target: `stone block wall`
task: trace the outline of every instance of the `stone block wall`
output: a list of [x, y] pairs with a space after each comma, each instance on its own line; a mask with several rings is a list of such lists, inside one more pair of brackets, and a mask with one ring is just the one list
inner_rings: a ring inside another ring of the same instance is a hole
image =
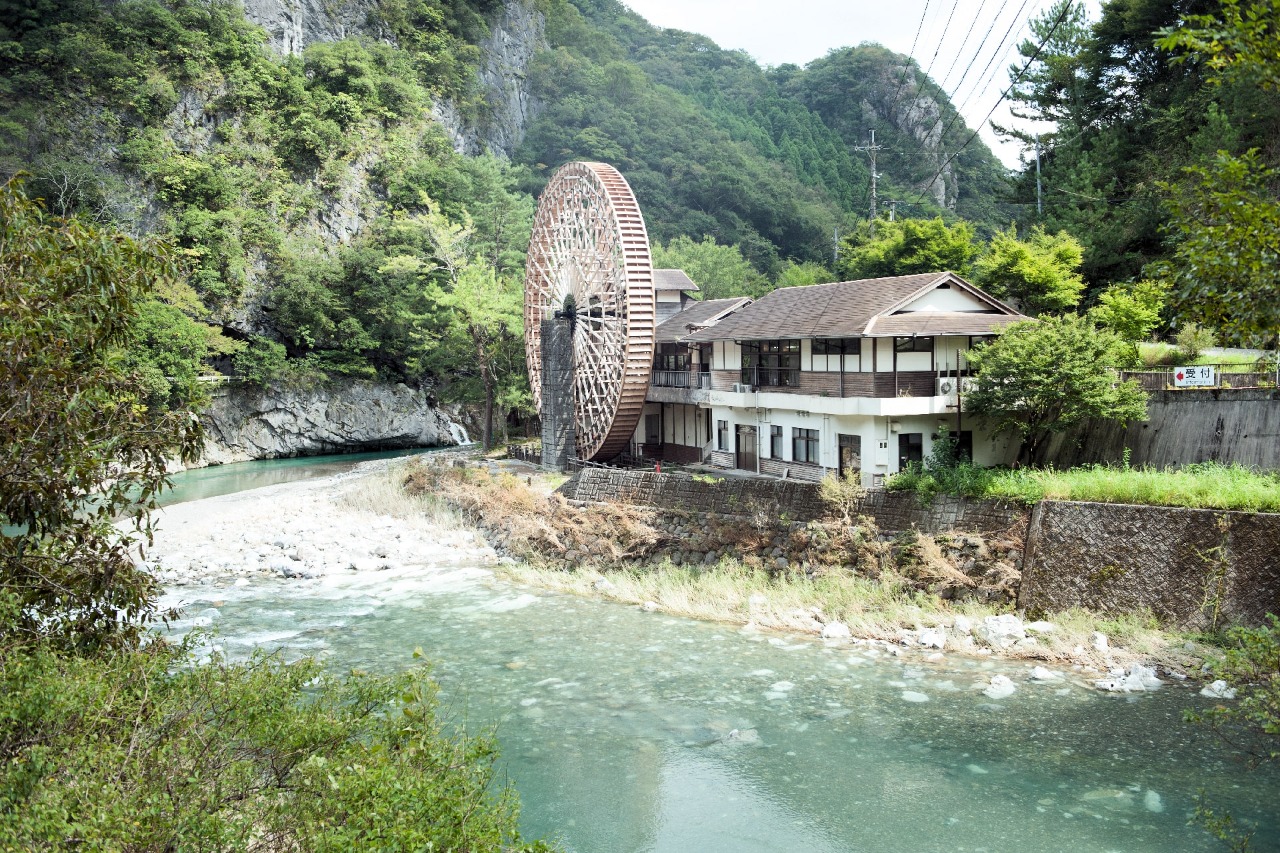
[[1043, 501], [1034, 508], [1028, 530], [1019, 606], [1034, 611], [1053, 611], [1076, 605], [1099, 611], [1126, 612], [1148, 608], [1165, 623], [1196, 631], [1234, 623], [1259, 624], [1267, 613], [1280, 613], [1280, 514], [1231, 512], [1177, 508], [1054, 501]]
[[[984, 535], [988, 542], [1025, 540], [1018, 605], [1033, 612], [1082, 607], [1104, 612], [1152, 611], [1166, 624], [1196, 630], [1237, 623], [1260, 624], [1268, 613], [1280, 613], [1280, 514], [1252, 513], [1044, 500], [1030, 510], [1016, 503], [940, 496], [924, 507], [912, 492], [866, 491], [852, 512], [872, 518], [882, 532], [916, 530], [933, 535], [955, 531]], [[816, 483], [726, 477], [719, 481], [695, 480], [685, 473], [659, 474], [651, 471], [584, 469], [560, 488], [568, 499], [636, 504], [689, 515], [681, 524], [699, 525], [711, 514], [770, 523], [782, 531], [821, 517], [826, 510]], [[700, 541], [698, 532], [691, 528], [673, 538]], [[701, 543], [694, 550], [712, 551], [713, 544]], [[699, 559], [692, 553], [676, 555], [683, 559]]]
[[[785, 515], [792, 520], [803, 523], [821, 517], [827, 510], [816, 483], [797, 480], [772, 480], [731, 477], [710, 481], [681, 473], [595, 468], [584, 468], [560, 488], [560, 493], [574, 500], [627, 503], [688, 512], [724, 515], [750, 515], [762, 509], [774, 515]], [[955, 530], [978, 533], [1002, 531], [1025, 524], [1026, 508], [1009, 502], [974, 500], [941, 496], [925, 507], [913, 493], [870, 490], [863, 494], [852, 514], [872, 517], [880, 529], [893, 532], [914, 529], [933, 534]]]

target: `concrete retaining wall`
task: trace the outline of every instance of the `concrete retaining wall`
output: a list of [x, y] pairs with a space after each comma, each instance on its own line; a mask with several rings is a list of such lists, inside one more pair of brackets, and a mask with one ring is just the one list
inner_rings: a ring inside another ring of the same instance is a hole
[[1044, 500], [1033, 509], [1027, 535], [1019, 606], [1034, 611], [1051, 611], [1079, 605], [1097, 611], [1124, 612], [1148, 608], [1168, 624], [1201, 630], [1232, 623], [1259, 624], [1267, 613], [1280, 613], [1280, 514], [1250, 513]]
[[1130, 464], [1162, 467], [1204, 461], [1234, 462], [1266, 469], [1280, 469], [1280, 390], [1244, 389], [1216, 389], [1212, 390], [1163, 391], [1151, 393], [1147, 420], [1123, 427], [1114, 421], [1090, 422], [1054, 438], [1047, 451], [1047, 458], [1060, 468], [1095, 462], [1120, 462], [1127, 447], [1130, 451]]

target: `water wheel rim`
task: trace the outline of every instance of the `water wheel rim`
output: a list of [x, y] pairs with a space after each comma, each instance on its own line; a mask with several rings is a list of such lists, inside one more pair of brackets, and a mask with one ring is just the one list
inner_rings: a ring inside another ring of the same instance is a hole
[[574, 295], [574, 418], [577, 454], [580, 459], [605, 461], [627, 449], [642, 416], [654, 354], [655, 304], [651, 255], [645, 222], [629, 184], [614, 167], [601, 163], [573, 162], [556, 171], [540, 197], [530, 241], [525, 288], [525, 334], [526, 356], [535, 404], [541, 407], [541, 323], [563, 307], [565, 295]]

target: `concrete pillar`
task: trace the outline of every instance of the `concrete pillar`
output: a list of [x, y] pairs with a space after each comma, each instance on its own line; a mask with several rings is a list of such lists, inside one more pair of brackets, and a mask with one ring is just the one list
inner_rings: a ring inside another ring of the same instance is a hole
[[542, 465], [563, 471], [567, 469], [569, 460], [576, 457], [576, 437], [574, 421], [572, 319], [556, 317], [542, 320], [541, 326], [542, 365], [541, 382]]

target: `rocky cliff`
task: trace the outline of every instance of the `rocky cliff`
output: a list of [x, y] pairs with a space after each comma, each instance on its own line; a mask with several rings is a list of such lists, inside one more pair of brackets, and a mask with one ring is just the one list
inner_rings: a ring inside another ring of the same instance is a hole
[[[486, 114], [480, 122], [468, 122], [454, 103], [445, 97], [437, 100], [431, 113], [445, 128], [457, 152], [471, 156], [487, 152], [508, 158], [522, 142], [526, 128], [538, 110], [538, 104], [530, 97], [526, 83], [528, 68], [536, 52], [546, 47], [545, 16], [526, 0], [507, 0], [490, 24], [490, 35], [479, 44], [483, 58], [479, 74]], [[272, 49], [282, 55], [299, 55], [311, 43], [335, 41], [360, 34], [382, 41], [394, 41], [394, 36], [376, 23], [377, 0], [341, 0], [335, 3], [318, 0], [245, 0], [245, 16], [268, 32]]]
[[280, 385], [264, 388], [235, 384], [221, 387], [203, 418], [207, 438], [202, 461], [205, 465], [335, 452], [454, 445], [466, 442], [466, 433], [448, 414], [436, 406], [428, 390], [415, 390], [401, 384], [358, 382], [345, 385], [301, 389]]

